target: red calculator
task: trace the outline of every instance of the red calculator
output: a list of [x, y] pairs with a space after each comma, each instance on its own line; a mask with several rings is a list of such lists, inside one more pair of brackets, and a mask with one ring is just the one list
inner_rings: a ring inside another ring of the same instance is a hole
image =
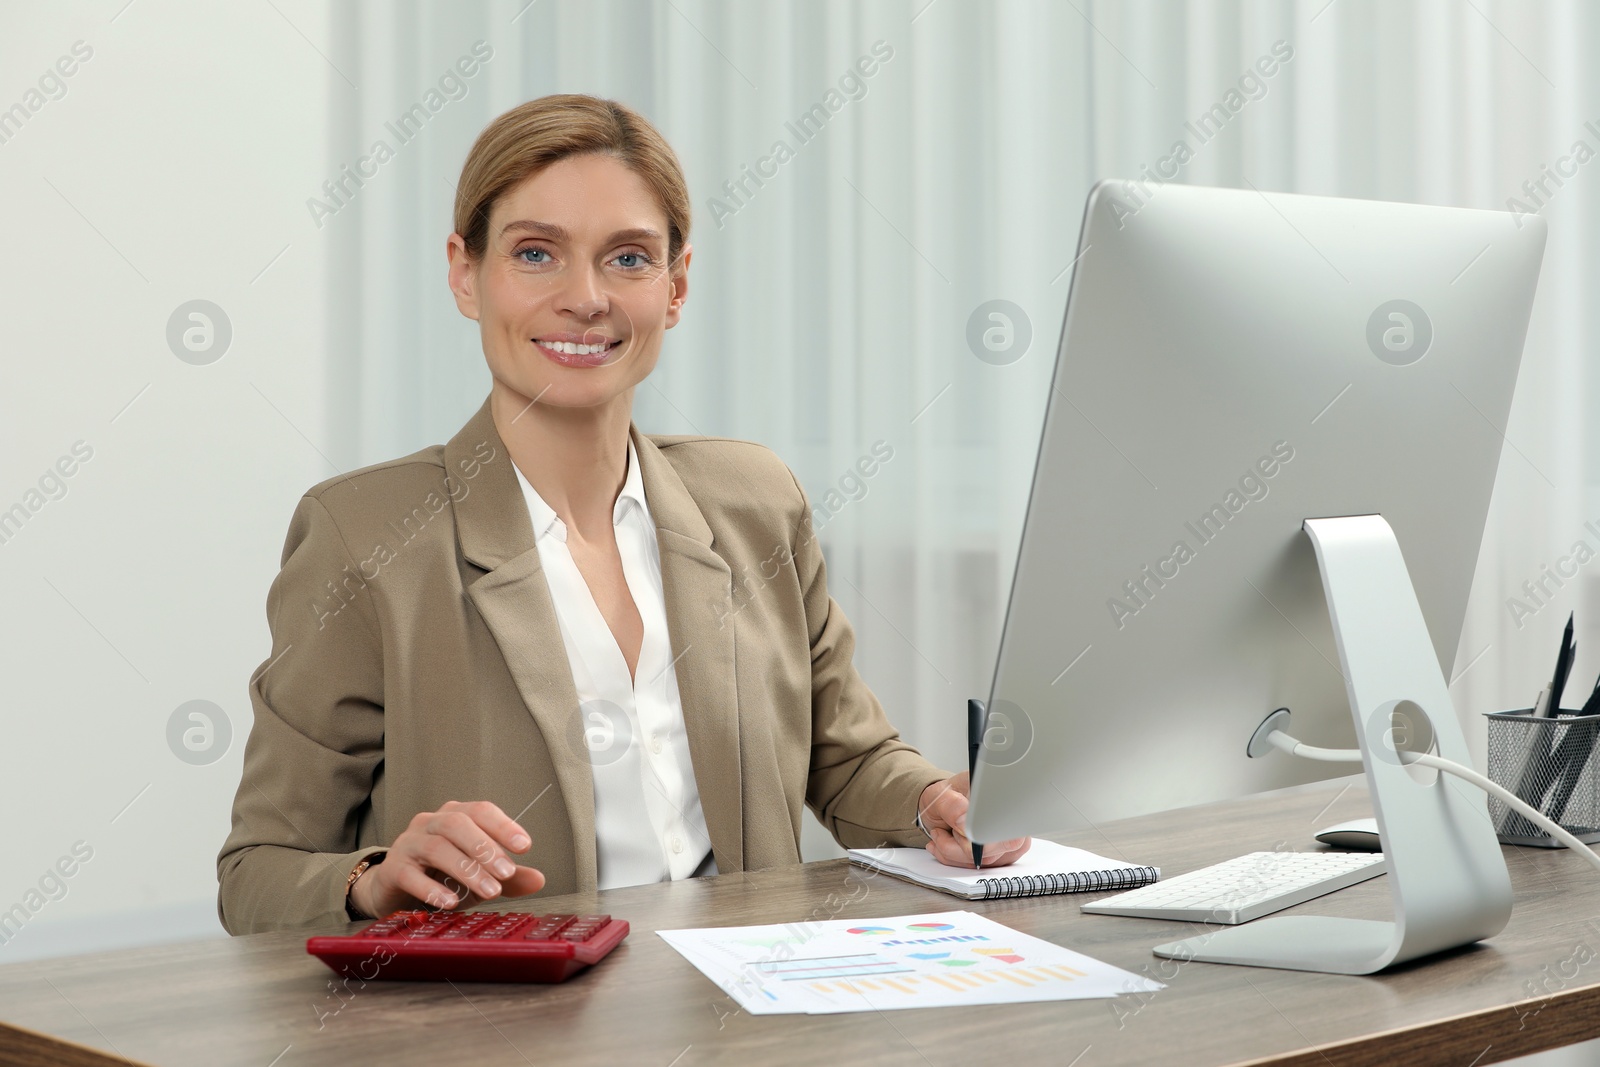
[[554, 983], [564, 981], [599, 961], [628, 936], [629, 923], [608, 916], [546, 915], [479, 911], [463, 912], [399, 911], [351, 935], [309, 937], [306, 950], [343, 976], [365, 980], [384, 979]]

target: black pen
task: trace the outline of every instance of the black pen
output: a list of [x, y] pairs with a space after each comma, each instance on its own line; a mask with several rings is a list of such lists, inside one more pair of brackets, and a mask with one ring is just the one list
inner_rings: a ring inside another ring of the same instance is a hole
[[1590, 695], [1582, 706], [1578, 714], [1584, 716], [1600, 714], [1600, 679], [1598, 679]]
[[[976, 699], [968, 699], [969, 774], [969, 798], [971, 789], [971, 780], [975, 773], [986, 723], [986, 712], [984, 702]], [[972, 840], [971, 844], [973, 861], [975, 869], [981, 869], [982, 863], [983, 845]]]
[[1569, 612], [1569, 619], [1565, 627], [1560, 651], [1551, 685], [1551, 693], [1546, 713], [1546, 717], [1555, 718], [1560, 714], [1560, 704], [1575, 656], [1575, 646], [1573, 638], [1574, 624], [1574, 614]]
[[[1543, 800], [1550, 783], [1543, 778], [1551, 756], [1551, 727], [1530, 727], [1521, 769], [1515, 791], [1517, 797], [1537, 809], [1543, 810]], [[1551, 683], [1540, 692], [1530, 713], [1530, 720], [1555, 719], [1559, 716], [1559, 706], [1575, 654], [1573, 637], [1574, 615], [1569, 614]], [[1536, 836], [1542, 832], [1515, 811], [1508, 811], [1502, 818], [1500, 832], [1523, 836]], [[1571, 756], [1570, 751], [1560, 755]]]
[[[1588, 723], [1568, 725], [1566, 735], [1556, 750], [1551, 761], [1553, 766], [1558, 768], [1559, 778], [1546, 813], [1557, 823], [1562, 823], [1567, 807], [1593, 751], [1595, 736]], [[1579, 718], [1600, 714], [1600, 680], [1597, 680], [1595, 688], [1578, 713]]]

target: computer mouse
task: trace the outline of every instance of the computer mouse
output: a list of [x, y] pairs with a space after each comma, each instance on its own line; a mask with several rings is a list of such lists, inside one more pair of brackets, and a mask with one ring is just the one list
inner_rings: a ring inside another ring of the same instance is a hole
[[1382, 847], [1378, 827], [1375, 818], [1364, 818], [1330, 826], [1316, 833], [1315, 840], [1337, 848], [1367, 851], [1381, 851]]

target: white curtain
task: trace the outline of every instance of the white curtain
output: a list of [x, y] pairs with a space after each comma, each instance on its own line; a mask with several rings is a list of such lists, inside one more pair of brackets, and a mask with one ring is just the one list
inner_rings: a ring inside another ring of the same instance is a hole
[[[963, 702], [989, 687], [1085, 194], [1098, 177], [1139, 175], [1280, 42], [1294, 53], [1271, 77], [1243, 85], [1249, 102], [1176, 176], [1183, 182], [1505, 209], [1580, 139], [1600, 150], [1600, 106], [1588, 57], [1600, 37], [1600, 18], [1590, 5], [1480, 0], [1134, 3], [1077, 0], [904, 0], [754, 3], [741, 0], [497, 0], [444, 5], [353, 3], [335, 8], [329, 174], [387, 140], [395, 154], [321, 222], [333, 250], [331, 438], [341, 467], [374, 462], [448, 437], [489, 389], [475, 325], [458, 316], [445, 285], [443, 252], [456, 176], [472, 139], [493, 116], [525, 99], [577, 90], [622, 99], [655, 121], [682, 157], [695, 203], [690, 301], [654, 375], [638, 392], [635, 419], [647, 431], [727, 435], [765, 442], [793, 467], [814, 500], [840, 503], [822, 531], [832, 592], [858, 628], [858, 665], [906, 736], [946, 767], [964, 766]], [[1481, 738], [1480, 712], [1527, 705], [1549, 670], [1567, 610], [1579, 607], [1581, 648], [1574, 693], [1600, 668], [1600, 599], [1590, 563], [1530, 618], [1514, 620], [1507, 600], [1582, 539], [1600, 547], [1583, 522], [1600, 517], [1590, 485], [1592, 378], [1587, 369], [1596, 253], [1590, 235], [1600, 162], [1541, 196], [1551, 238], [1453, 691], [1470, 737]], [[969, 314], [991, 298], [1021, 306], [1034, 335], [1025, 356], [1003, 366], [978, 360], [965, 341]], [[493, 53], [475, 74], [441, 90], [421, 127], [401, 145], [387, 128], [481, 40]], [[850, 474], [875, 447], [893, 457], [858, 482]], [[810, 826], [807, 855], [827, 855], [829, 842]], [[1108, 432], [1141, 432], [1110, 417]]]

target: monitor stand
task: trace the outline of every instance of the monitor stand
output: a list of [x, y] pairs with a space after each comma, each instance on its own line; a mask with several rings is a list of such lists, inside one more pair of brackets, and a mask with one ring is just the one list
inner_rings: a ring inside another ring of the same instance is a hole
[[[1303, 523], [1316, 551], [1376, 817], [1384, 845], [1395, 916], [1392, 922], [1301, 915], [1267, 918], [1155, 947], [1156, 955], [1170, 958], [1343, 974], [1363, 974], [1493, 936], [1506, 926], [1511, 910], [1513, 891], [1484, 794], [1452, 776], [1401, 763], [1395, 747], [1435, 751], [1443, 758], [1470, 765], [1470, 756], [1399, 546], [1390, 525], [1379, 515], [1308, 519]], [[1271, 731], [1266, 722], [1257, 737]]]

